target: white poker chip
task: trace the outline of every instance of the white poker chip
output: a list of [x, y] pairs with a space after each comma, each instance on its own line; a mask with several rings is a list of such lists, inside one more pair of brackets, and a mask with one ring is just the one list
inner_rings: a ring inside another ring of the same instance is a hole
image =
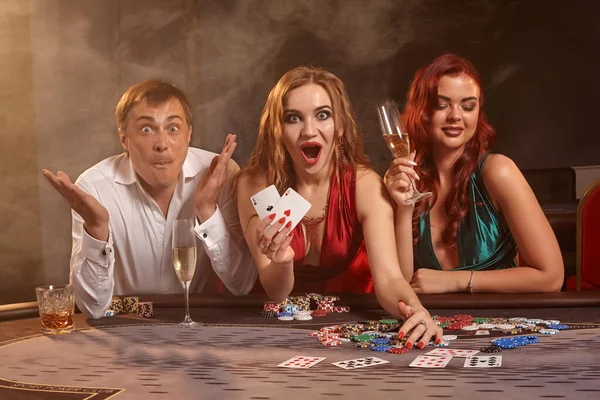
[[290, 316], [280, 316], [282, 317], [277, 317], [278, 320], [285, 321], [293, 321], [294, 319], [294, 317]]
[[513, 324], [498, 324], [495, 326], [499, 329], [506, 330], [511, 330], [516, 328], [517, 327]]
[[527, 321], [527, 318], [521, 317], [513, 317], [508, 319], [509, 323], [510, 322], [516, 323], [523, 322]]
[[443, 341], [450, 341], [458, 339], [456, 335], [443, 335], [442, 337]]
[[338, 337], [340, 338], [336, 339], [342, 342], [351, 342], [352, 340], [348, 338]]
[[480, 325], [479, 323], [479, 328], [484, 329], [494, 329], [496, 326], [496, 324], [486, 323], [481, 323]]
[[477, 324], [471, 324], [473, 325], [466, 326], [462, 328], [462, 330], [467, 331], [474, 331], [479, 329], [479, 325]]
[[541, 329], [540, 328], [539, 333], [546, 335], [555, 335], [559, 333], [560, 331], [556, 329]]
[[542, 319], [529, 319], [524, 323], [536, 325], [541, 324], [543, 324], [545, 321]]
[[549, 325], [560, 324], [560, 321], [558, 320], [548, 320], [543, 322], [545, 323], [543, 324]]
[[368, 330], [370, 331], [366, 331], [362, 332], [362, 334], [369, 335], [377, 335], [379, 338], [379, 336], [381, 333], [380, 331]]

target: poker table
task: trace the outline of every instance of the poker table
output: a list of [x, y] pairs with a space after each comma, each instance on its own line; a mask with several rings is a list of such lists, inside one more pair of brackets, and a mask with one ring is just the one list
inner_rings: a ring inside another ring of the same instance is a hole
[[[589, 291], [547, 294], [462, 294], [421, 296], [422, 301], [432, 314], [449, 317], [459, 314], [469, 314], [475, 317], [520, 317], [558, 320], [570, 326], [556, 335], [539, 335], [540, 343], [501, 351], [502, 365], [497, 368], [464, 368], [464, 358], [453, 357], [444, 369], [409, 368], [411, 361], [433, 349], [429, 346], [402, 354], [381, 353], [357, 348], [348, 343], [335, 347], [325, 347], [308, 334], [324, 326], [390, 317], [379, 307], [374, 295], [341, 295], [337, 303], [350, 306], [350, 313], [333, 313], [307, 321], [281, 321], [260, 316], [265, 298], [258, 296], [191, 296], [191, 316], [201, 326], [183, 329], [175, 325], [184, 317], [183, 296], [140, 296], [140, 300], [154, 302], [153, 318], [140, 318], [133, 314], [121, 314], [96, 320], [87, 320], [83, 314], [75, 314], [75, 331], [68, 334], [49, 336], [41, 335], [36, 302], [0, 306], [0, 399], [117, 399], [285, 399], [308, 398], [315, 399], [442, 398], [531, 399], [537, 398], [600, 399], [600, 292]], [[453, 331], [458, 337], [448, 348], [478, 350], [503, 332], [491, 331], [489, 336], [474, 336], [473, 332]], [[337, 361], [375, 356], [389, 363], [350, 370], [342, 369], [332, 364]], [[279, 363], [299, 355], [327, 358], [308, 369], [278, 368]]]

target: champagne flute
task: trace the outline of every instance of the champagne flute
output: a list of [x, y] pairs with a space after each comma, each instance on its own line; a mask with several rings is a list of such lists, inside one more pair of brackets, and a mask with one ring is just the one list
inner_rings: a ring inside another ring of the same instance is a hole
[[172, 249], [172, 257], [175, 271], [179, 280], [184, 288], [185, 294], [185, 302], [186, 312], [184, 320], [178, 325], [182, 327], [190, 327], [198, 324], [190, 318], [189, 309], [189, 287], [195, 272], [197, 255], [196, 240], [194, 229], [194, 219], [176, 219], [173, 224]]
[[[378, 114], [384, 139], [388, 147], [395, 157], [409, 157], [410, 153], [410, 145], [409, 136], [406, 132], [402, 130], [401, 121], [396, 103], [392, 100], [388, 100], [377, 106]], [[413, 195], [403, 201], [404, 204], [409, 205], [431, 196], [432, 192], [419, 192], [415, 186], [413, 178], [409, 177], [413, 191]]]

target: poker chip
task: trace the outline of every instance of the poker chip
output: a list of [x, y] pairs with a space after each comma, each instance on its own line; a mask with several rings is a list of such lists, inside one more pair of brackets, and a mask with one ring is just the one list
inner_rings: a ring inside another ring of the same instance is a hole
[[358, 334], [360, 335], [355, 335], [352, 339], [353, 341], [358, 342], [371, 342], [372, 338], [373, 339], [371, 335], [363, 334]]
[[105, 313], [104, 317], [112, 317], [117, 315], [117, 312], [114, 310], [112, 310], [108, 309]]
[[450, 341], [458, 339], [456, 335], [443, 335], [442, 338], [445, 341]]
[[314, 310], [310, 312], [313, 317], [323, 317], [329, 314], [330, 312], [326, 310]]
[[280, 303], [272, 301], [268, 301], [264, 303], [263, 307], [263, 311], [268, 312], [279, 312], [281, 308], [281, 307]]
[[451, 342], [442, 340], [441, 342], [436, 344], [435, 341], [431, 341], [427, 344], [430, 346], [437, 347], [447, 347], [451, 344], [449, 343]]
[[139, 302], [139, 297], [125, 297], [123, 300], [123, 311], [127, 313], [136, 313], [137, 311], [137, 305]]
[[465, 326], [462, 328], [461, 329], [465, 331], [474, 331], [479, 329], [479, 325], [477, 324], [473, 324], [471, 325]]
[[318, 337], [322, 335], [322, 332], [318, 331], [313, 331], [312, 333], [311, 331], [308, 335], [312, 337]]
[[405, 354], [411, 351], [410, 350], [410, 349], [403, 347], [391, 347], [387, 349], [388, 354], [389, 353], [396, 354]]
[[569, 328], [569, 326], [565, 324], [550, 324], [549, 323], [548, 328], [552, 329], [561, 330], [565, 330]]
[[387, 352], [387, 350], [391, 348], [391, 346], [383, 345], [376, 345], [371, 348], [371, 351], [383, 352]]
[[350, 307], [348, 306], [334, 306], [333, 311], [339, 313], [346, 313], [350, 312]]
[[137, 316], [140, 317], [147, 318], [151, 318], [153, 315], [153, 303], [151, 302], [138, 302], [137, 305]]
[[496, 324], [488, 323], [480, 323], [479, 326], [480, 329], [494, 329], [496, 326]]
[[293, 321], [294, 319], [294, 317], [292, 316], [278, 316], [277, 319], [281, 321]]
[[375, 338], [377, 339], [373, 339], [370, 341], [376, 345], [386, 345], [390, 343], [390, 339], [388, 338]]
[[341, 341], [337, 339], [333, 339], [335, 340], [330, 340], [324, 341], [323, 340], [322, 345], [330, 347], [339, 346], [342, 344], [342, 341]]
[[277, 313], [274, 311], [262, 311], [261, 316], [267, 318], [271, 318], [275, 317]]
[[483, 353], [497, 353], [502, 352], [502, 348], [498, 346], [494, 345], [491, 346], [483, 347], [479, 350]]
[[497, 323], [496, 328], [503, 330], [511, 330], [516, 328], [517, 327], [513, 324], [498, 324]]
[[559, 333], [560, 331], [557, 329], [540, 329], [538, 332], [545, 335], [555, 335]]
[[108, 310], [114, 311], [115, 313], [115, 315], [123, 311], [124, 309], [123, 301], [119, 298], [113, 298], [109, 307]]
[[369, 342], [359, 342], [355, 344], [355, 347], [363, 349], [370, 349], [370, 348], [375, 346], [373, 343]]

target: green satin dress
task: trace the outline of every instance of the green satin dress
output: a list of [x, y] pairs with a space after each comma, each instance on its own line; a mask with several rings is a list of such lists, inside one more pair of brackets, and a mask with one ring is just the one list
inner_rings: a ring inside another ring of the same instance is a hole
[[[517, 246], [513, 236], [508, 227], [503, 222], [487, 193], [483, 180], [482, 171], [487, 155], [486, 153], [481, 159], [467, 186], [469, 203], [467, 213], [460, 222], [457, 235], [458, 245], [459, 266], [452, 270], [492, 270], [503, 269], [517, 266]], [[434, 252], [431, 235], [429, 210], [425, 210], [419, 219], [419, 240], [414, 250], [415, 264], [415, 269], [424, 268], [443, 270]]]

